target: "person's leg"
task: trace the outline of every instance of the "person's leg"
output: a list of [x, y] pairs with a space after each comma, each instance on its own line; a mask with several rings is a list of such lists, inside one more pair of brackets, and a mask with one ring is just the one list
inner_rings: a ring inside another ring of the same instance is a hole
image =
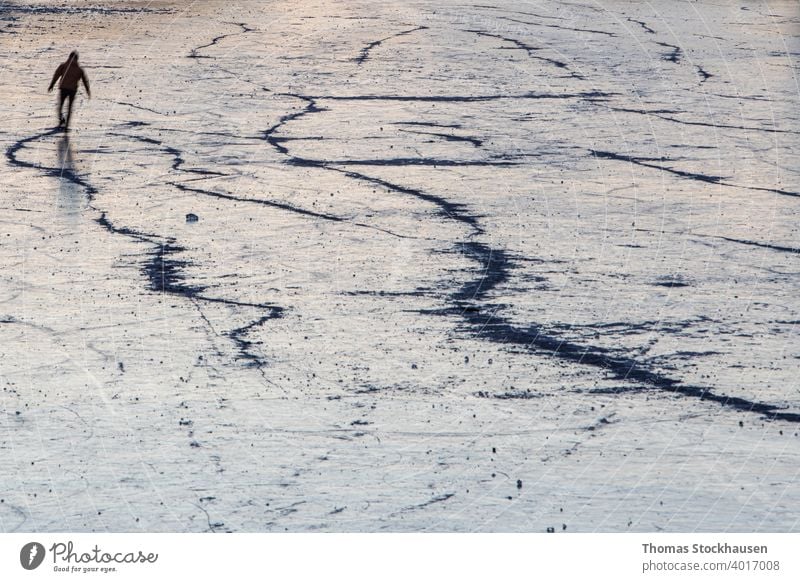
[[59, 127], [64, 126], [64, 118], [62, 113], [63, 111], [63, 106], [67, 93], [62, 89], [60, 89], [59, 92], [58, 113]]
[[68, 94], [68, 98], [69, 100], [67, 108], [67, 113], [65, 125], [65, 129], [68, 130], [69, 128], [74, 100], [76, 95], [76, 91], [70, 91]]

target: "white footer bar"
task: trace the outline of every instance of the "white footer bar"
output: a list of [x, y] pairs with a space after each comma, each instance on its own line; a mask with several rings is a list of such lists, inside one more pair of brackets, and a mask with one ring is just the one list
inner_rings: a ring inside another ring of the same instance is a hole
[[249, 580], [317, 580], [354, 582], [384, 580], [479, 581], [591, 580], [718, 581], [739, 580], [800, 581], [799, 534], [334, 534], [37, 534], [0, 534], [0, 580], [78, 580], [141, 581], [176, 580], [239, 582]]

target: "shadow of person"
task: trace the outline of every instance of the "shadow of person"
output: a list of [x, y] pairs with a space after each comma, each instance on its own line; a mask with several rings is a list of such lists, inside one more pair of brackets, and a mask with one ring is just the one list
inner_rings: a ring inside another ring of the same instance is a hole
[[65, 171], [71, 174], [74, 172], [74, 165], [75, 161], [74, 154], [70, 140], [69, 135], [65, 133], [60, 136], [57, 144], [58, 166], [61, 170], [63, 175]]
[[60, 176], [57, 206], [65, 215], [74, 220], [78, 217], [85, 202], [81, 193], [82, 189], [76, 181], [75, 155], [68, 134], [62, 133], [57, 142], [57, 168]]

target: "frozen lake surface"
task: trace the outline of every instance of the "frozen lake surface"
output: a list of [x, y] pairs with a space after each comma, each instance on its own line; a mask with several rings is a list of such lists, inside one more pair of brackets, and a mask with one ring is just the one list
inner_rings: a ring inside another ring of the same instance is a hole
[[[0, 130], [0, 531], [793, 531], [800, 520], [799, 260], [800, 190], [800, 17], [796, 1], [700, 2], [380, 2], [323, 0], [244, 2], [0, 2], [0, 67], [4, 80]], [[79, 51], [94, 93], [78, 98], [70, 135], [55, 131], [54, 95], [45, 92], [53, 71], [73, 47]]]

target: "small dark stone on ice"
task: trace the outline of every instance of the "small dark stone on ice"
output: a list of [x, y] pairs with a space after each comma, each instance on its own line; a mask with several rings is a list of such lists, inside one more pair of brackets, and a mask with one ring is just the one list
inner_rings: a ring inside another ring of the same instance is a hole
[[555, 528], [553, 527], [547, 527], [546, 532], [549, 533], [553, 533], [555, 532]]
[[566, 524], [562, 524], [562, 531], [566, 531], [567, 527]]
[[492, 447], [492, 453], [495, 454], [496, 454], [496, 448], [494, 447]]
[[517, 489], [521, 489], [522, 487], [522, 481], [518, 479], [516, 483]]
[[412, 364], [411, 367], [411, 369], [417, 369], [417, 364]]
[[738, 423], [740, 427], [743, 427], [743, 421], [739, 421], [739, 423]]
[[196, 222], [200, 219], [199, 218], [196, 214], [191, 213], [187, 213], [189, 214], [186, 214], [186, 222]]

